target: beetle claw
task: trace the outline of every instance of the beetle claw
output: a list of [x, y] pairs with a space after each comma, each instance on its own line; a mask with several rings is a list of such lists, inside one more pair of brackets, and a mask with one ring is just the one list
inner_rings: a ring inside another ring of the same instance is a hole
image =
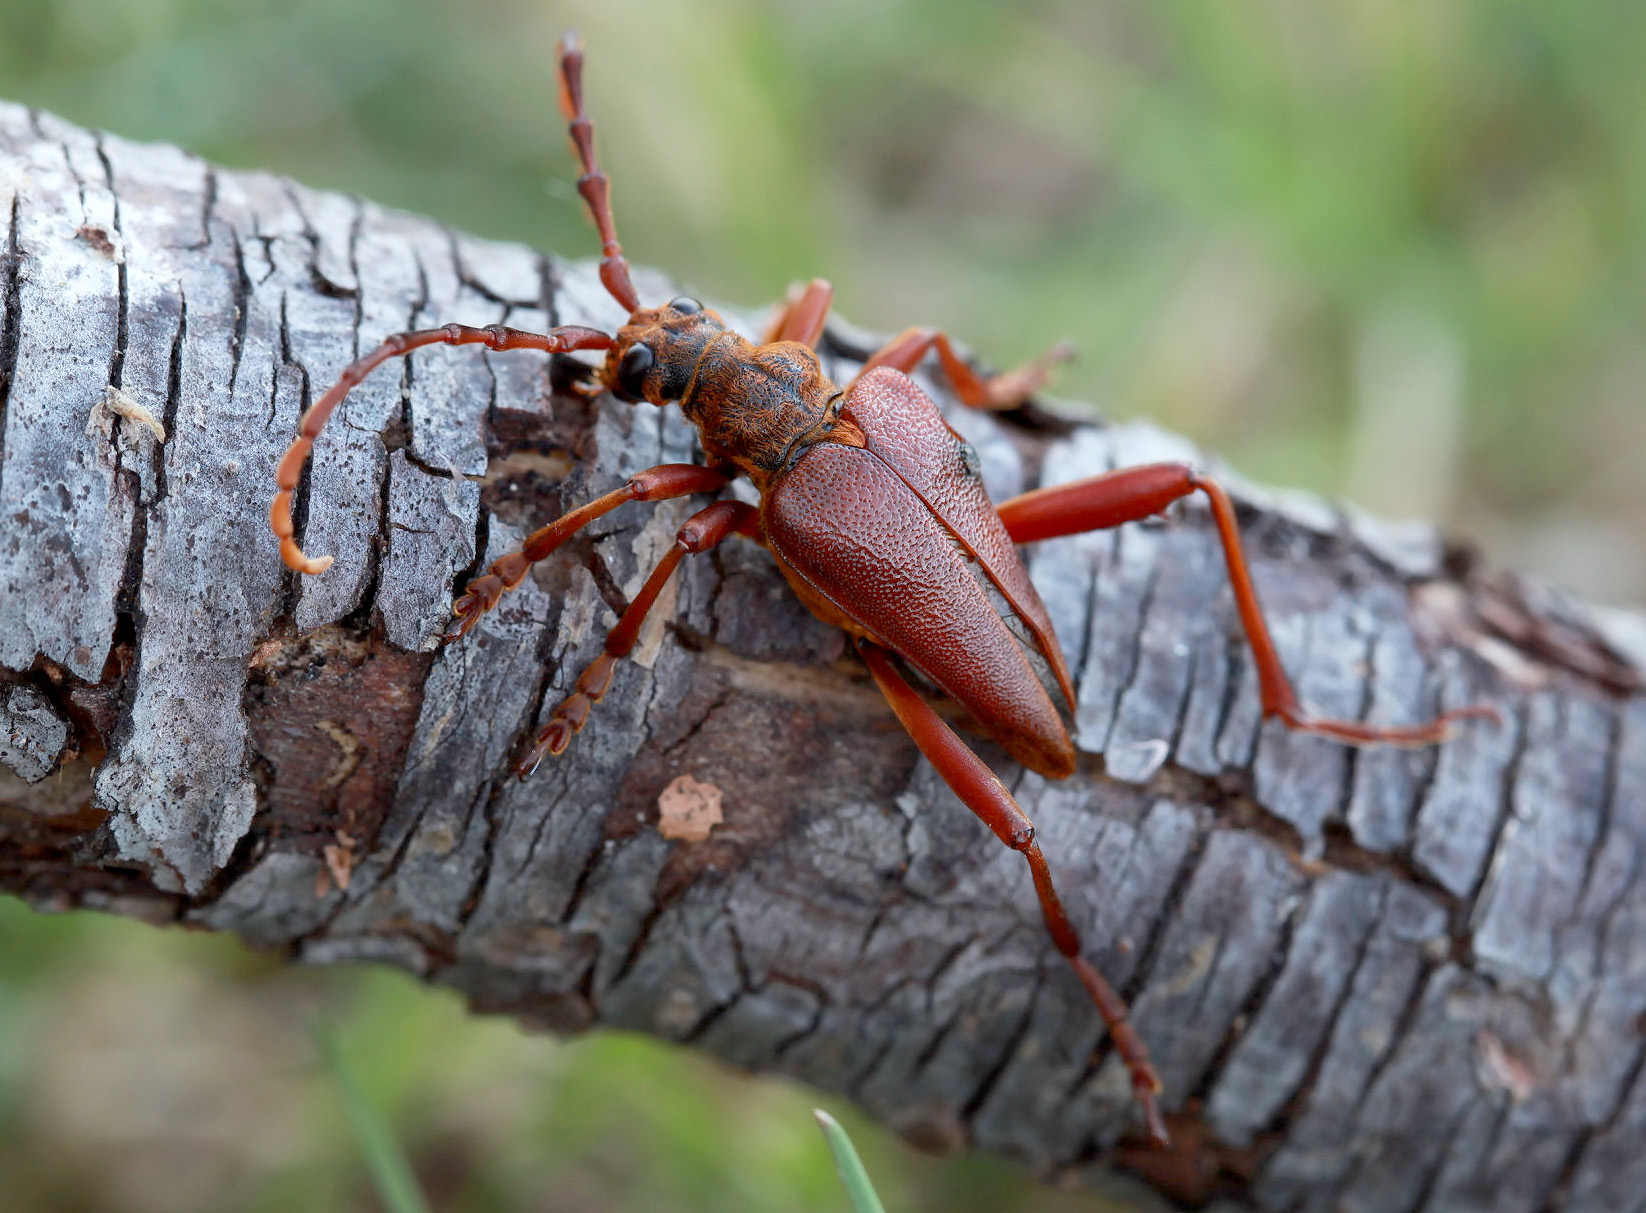
[[567, 720], [555, 719], [545, 728], [542, 740], [546, 743], [547, 753], [552, 756], [559, 756], [567, 749], [576, 731], [575, 727]]
[[473, 580], [462, 595], [457, 598], [452, 607], [453, 618], [443, 634], [443, 642], [450, 643], [464, 636], [478, 621], [480, 617], [495, 606], [506, 587], [503, 579], [495, 573], [489, 573]]
[[452, 643], [466, 635], [478, 618], [478, 613], [470, 613], [466, 596], [453, 605], [453, 618], [444, 631], [442, 637], [442, 643]]
[[1134, 1095], [1142, 1110], [1147, 1134], [1152, 1144], [1159, 1147], [1168, 1147], [1171, 1143], [1171, 1138], [1155, 1097], [1161, 1088], [1157, 1078], [1151, 1085], [1134, 1082]]
[[516, 776], [523, 781], [529, 778], [546, 757], [557, 757], [567, 749], [577, 730], [577, 726], [557, 716], [551, 720], [538, 734], [526, 756], [515, 767]]

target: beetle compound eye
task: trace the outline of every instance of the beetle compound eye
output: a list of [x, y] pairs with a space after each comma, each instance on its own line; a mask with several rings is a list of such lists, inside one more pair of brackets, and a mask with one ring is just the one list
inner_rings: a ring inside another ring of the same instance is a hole
[[618, 366], [615, 385], [615, 394], [626, 402], [635, 403], [644, 398], [643, 382], [645, 376], [654, 364], [654, 355], [649, 346], [638, 344], [631, 347], [623, 356]]
[[683, 314], [690, 315], [702, 311], [703, 305], [695, 299], [687, 296], [680, 296], [670, 301], [668, 306], [672, 309]]

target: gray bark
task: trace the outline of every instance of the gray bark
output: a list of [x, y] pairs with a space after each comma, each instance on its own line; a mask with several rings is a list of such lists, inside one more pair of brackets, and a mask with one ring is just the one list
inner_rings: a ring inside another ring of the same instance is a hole
[[[134, 144], [0, 104], [0, 886], [43, 906], [81, 905], [232, 932], [310, 963], [380, 960], [463, 990], [475, 1005], [564, 1031], [616, 1024], [839, 1091], [919, 1142], [992, 1150], [1090, 1185], [1256, 1209], [1625, 1210], [1646, 1202], [1642, 1012], [1646, 1010], [1646, 698], [1639, 690], [1641, 624], [1517, 582], [1486, 583], [1427, 527], [1385, 525], [1305, 497], [1238, 488], [1260, 592], [1299, 690], [1324, 712], [1398, 722], [1474, 701], [1497, 705], [1503, 724], [1469, 723], [1441, 748], [1354, 750], [1263, 724], [1208, 517], [1192, 504], [1162, 522], [1042, 544], [1029, 558], [1078, 677], [1079, 774], [1049, 785], [979, 743], [1034, 817], [1090, 956], [1127, 995], [1162, 1072], [1177, 1145], [1142, 1148], [1124, 1075], [1082, 993], [1045, 938], [1025, 868], [934, 779], [836, 633], [803, 611], [759, 548], [737, 542], [689, 563], [572, 751], [521, 783], [508, 769], [692, 506], [627, 507], [550, 562], [461, 644], [437, 648], [456, 576], [516, 544], [526, 529], [648, 464], [691, 458], [695, 440], [677, 413], [558, 396], [542, 358], [439, 348], [379, 373], [355, 393], [320, 443], [301, 510], [307, 549], [338, 557], [329, 575], [298, 581], [282, 569], [265, 520], [274, 466], [305, 403], [384, 333], [432, 322], [616, 325], [623, 318], [586, 268], [262, 174], [221, 172], [175, 149]], [[1151, 426], [1059, 425], [957, 412], [996, 497], [1124, 464], [1198, 453]], [[726, 819], [704, 843], [668, 842], [656, 828], [660, 792], [682, 773], [722, 790]], [[861, 340], [837, 329], [826, 361], [843, 377]]]

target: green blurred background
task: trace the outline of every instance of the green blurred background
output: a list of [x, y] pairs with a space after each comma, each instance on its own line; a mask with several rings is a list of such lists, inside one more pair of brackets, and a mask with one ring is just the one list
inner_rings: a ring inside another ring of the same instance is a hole
[[[843, 314], [877, 329], [937, 322], [1003, 366], [1067, 336], [1082, 349], [1057, 390], [1119, 417], [1146, 413], [1223, 452], [1250, 475], [1345, 496], [1385, 514], [1432, 517], [1477, 540], [1495, 563], [1533, 570], [1620, 606], [1646, 600], [1646, 341], [1646, 7], [1637, 0], [1055, 0], [1010, 6], [970, 0], [393, 3], [389, 0], [0, 0], [0, 93], [130, 137], [173, 140], [229, 166], [265, 167], [574, 256], [595, 251], [553, 104], [553, 40], [569, 24], [587, 36], [587, 87], [627, 251], [717, 300], [760, 304], [798, 277], [830, 276]], [[846, 1207], [802, 1092], [742, 1080], [644, 1041], [606, 1036], [565, 1045], [464, 1016], [456, 1000], [386, 972], [295, 972], [222, 941], [82, 915], [45, 919], [0, 899], [0, 1206], [33, 1210], [343, 1210], [375, 1207], [330, 1081], [317, 1067], [307, 1023], [323, 1007], [442, 1210], [802, 1210]], [[1093, 1210], [1093, 1200], [1035, 1191], [1000, 1164], [922, 1160], [846, 1116], [891, 1209]]]

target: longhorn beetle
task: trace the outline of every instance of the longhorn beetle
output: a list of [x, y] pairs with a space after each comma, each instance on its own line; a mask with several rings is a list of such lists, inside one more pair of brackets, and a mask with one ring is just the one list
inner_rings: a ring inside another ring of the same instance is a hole
[[715, 493], [742, 474], [759, 490], [760, 505], [719, 499], [691, 516], [664, 555], [515, 770], [524, 779], [545, 757], [562, 753], [611, 685], [616, 664], [630, 652], [643, 621], [679, 562], [738, 533], [766, 547], [805, 606], [849, 634], [900, 723], [959, 798], [1029, 865], [1048, 932], [1094, 1002], [1128, 1071], [1152, 1139], [1168, 1139], [1155, 1099], [1162, 1086], [1120, 997], [1084, 957], [1028, 818], [999, 778], [914, 690], [899, 668], [908, 665], [957, 702], [1019, 763], [1050, 778], [1066, 778], [1076, 770], [1076, 751], [1052, 693], [1074, 704], [1070, 673], [1048, 615], [1013, 545], [1141, 520], [1198, 490], [1209, 499], [1244, 633], [1255, 657], [1263, 717], [1347, 743], [1431, 744], [1444, 739], [1452, 720], [1496, 714], [1484, 706], [1459, 709], [1417, 726], [1382, 726], [1312, 717], [1304, 711], [1283, 670], [1254, 593], [1230, 498], [1222, 487], [1185, 464], [1165, 463], [1127, 469], [1021, 495], [995, 508], [985, 493], [974, 454], [907, 374], [933, 349], [962, 403], [987, 410], [1019, 406], [1044, 384], [1061, 348], [1017, 370], [985, 378], [970, 369], [939, 330], [910, 327], [874, 354], [844, 390], [823, 376], [816, 353], [833, 293], [821, 279], [793, 292], [758, 346], [729, 330], [718, 315], [689, 297], [643, 309], [620, 245], [581, 90], [583, 56], [575, 34], [560, 42], [559, 97], [582, 173], [577, 184], [602, 240], [601, 282], [631, 316], [615, 335], [576, 325], [541, 333], [455, 325], [394, 335], [352, 365], [302, 416], [298, 434], [278, 466], [270, 519], [287, 567], [305, 574], [323, 573], [333, 557], [309, 558], [296, 541], [291, 499], [317, 435], [347, 393], [381, 363], [425, 346], [478, 344], [492, 350], [607, 351], [596, 384], [626, 403], [677, 404], [698, 432], [708, 464], [664, 464], [637, 473], [623, 485], [544, 526], [470, 583], [455, 603], [446, 639], [455, 640], [580, 528], [625, 503]]

